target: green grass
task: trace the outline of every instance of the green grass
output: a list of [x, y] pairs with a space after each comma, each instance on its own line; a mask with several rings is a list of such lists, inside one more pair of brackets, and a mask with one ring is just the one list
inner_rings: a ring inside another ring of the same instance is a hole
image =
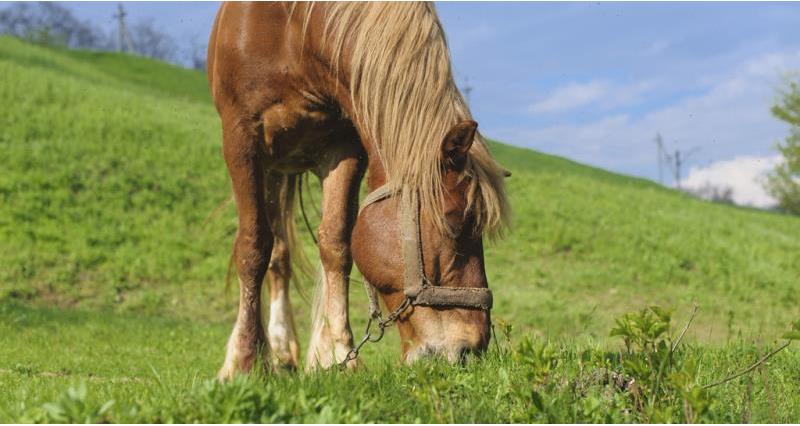
[[[0, 309], [1, 360], [0, 379], [0, 421], [143, 422], [481, 422], [584, 422], [685, 421], [681, 399], [662, 401], [657, 409], [639, 413], [630, 409], [637, 404], [633, 393], [620, 390], [605, 378], [609, 371], [626, 371], [618, 352], [610, 352], [597, 343], [578, 344], [563, 340], [547, 343], [541, 339], [508, 342], [502, 335], [483, 359], [470, 361], [466, 366], [452, 366], [433, 360], [410, 367], [400, 366], [386, 354], [367, 354], [358, 372], [331, 372], [309, 375], [302, 374], [256, 375], [222, 385], [212, 379], [223, 350], [212, 342], [224, 340], [229, 328], [223, 326], [104, 312], [83, 312], [43, 309], [7, 304]], [[722, 422], [792, 422], [800, 416], [800, 403], [796, 395], [800, 371], [800, 352], [790, 349], [779, 354], [757, 374], [742, 378], [712, 390], [705, 398], [710, 407], [694, 420]], [[706, 384], [755, 360], [763, 350], [751, 344], [733, 343], [713, 348], [691, 345], [676, 353], [677, 363], [692, 359], [701, 360], [696, 380]]]
[[[616, 317], [652, 303], [672, 308], [676, 318], [686, 318], [694, 301], [701, 306], [680, 359], [701, 359], [697, 381], [704, 384], [752, 361], [767, 349], [800, 314], [797, 278], [800, 273], [800, 220], [795, 217], [701, 201], [641, 179], [618, 175], [533, 151], [492, 143], [493, 154], [514, 174], [508, 181], [515, 223], [505, 239], [486, 248], [487, 270], [495, 296], [494, 321], [513, 324], [512, 343], [503, 342], [485, 359], [462, 368], [433, 364], [398, 369], [396, 333], [364, 352], [365, 368], [353, 374], [290, 375], [242, 380], [224, 387], [209, 380], [222, 361], [225, 340], [235, 314], [236, 298], [224, 292], [224, 278], [237, 219], [220, 150], [220, 126], [202, 74], [127, 55], [49, 49], [0, 36], [0, 270], [0, 420], [59, 420], [59, 410], [111, 421], [225, 421], [229, 420], [324, 421], [645, 421], [659, 418], [630, 411], [631, 394], [590, 386], [596, 397], [577, 400], [568, 385], [600, 367], [583, 362], [584, 353], [624, 370], [614, 359], [621, 340], [608, 337]], [[757, 374], [714, 389], [712, 409], [701, 420], [728, 421], [786, 421], [800, 418], [798, 354], [791, 346]], [[527, 335], [549, 341], [560, 362], [545, 383], [530, 378], [537, 366], [519, 361]], [[353, 285], [351, 311], [356, 335], [363, 325], [366, 303], [359, 286]], [[307, 340], [309, 305], [294, 293], [302, 344]], [[681, 404], [667, 401], [660, 412], [667, 420], [684, 421]], [[96, 412], [111, 399], [115, 403], [100, 415]], [[307, 253], [315, 252], [305, 234]]]

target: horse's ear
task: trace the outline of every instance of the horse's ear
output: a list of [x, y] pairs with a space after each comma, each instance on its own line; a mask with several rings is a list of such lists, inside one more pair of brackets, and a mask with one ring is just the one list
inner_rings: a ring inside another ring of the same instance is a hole
[[452, 164], [456, 164], [465, 158], [467, 153], [471, 147], [473, 143], [478, 124], [477, 122], [470, 120], [466, 120], [454, 125], [448, 132], [444, 138], [441, 146], [442, 154], [442, 158]]

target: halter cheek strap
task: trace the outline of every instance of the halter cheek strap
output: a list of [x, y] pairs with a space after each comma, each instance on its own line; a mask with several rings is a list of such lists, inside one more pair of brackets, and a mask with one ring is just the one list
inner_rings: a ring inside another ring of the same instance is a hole
[[[420, 208], [418, 197], [416, 191], [404, 190], [400, 192], [400, 220], [402, 251], [404, 262], [404, 292], [411, 305], [417, 305], [435, 307], [457, 307], [479, 309], [487, 311], [491, 310], [493, 302], [492, 291], [486, 288], [448, 287], [434, 285], [425, 275], [420, 235], [421, 231], [419, 218]], [[360, 210], [372, 204], [395, 195], [384, 185], [367, 195]], [[370, 309], [374, 313], [377, 306], [374, 288], [368, 284], [367, 292], [370, 297]]]

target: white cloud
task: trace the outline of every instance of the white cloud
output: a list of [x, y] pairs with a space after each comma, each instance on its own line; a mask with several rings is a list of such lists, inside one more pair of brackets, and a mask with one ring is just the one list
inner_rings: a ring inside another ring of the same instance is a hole
[[762, 184], [765, 174], [781, 162], [782, 158], [779, 154], [765, 157], [751, 156], [740, 156], [730, 160], [719, 161], [704, 167], [691, 167], [688, 176], [682, 184], [684, 188], [697, 190], [709, 185], [720, 188], [730, 187], [733, 192], [732, 197], [735, 204], [759, 207], [772, 207], [778, 203], [765, 191]]
[[[800, 69], [800, 50], [765, 54], [742, 61], [728, 71], [715, 76], [697, 76], [697, 81], [709, 82], [699, 94], [683, 97], [665, 106], [637, 114], [621, 109], [607, 116], [585, 123], [574, 123], [572, 117], [566, 117], [558, 124], [535, 128], [519, 127], [500, 129], [494, 132], [499, 139], [564, 156], [583, 162], [621, 172], [654, 177], [657, 167], [654, 137], [657, 131], [662, 134], [668, 148], [686, 150], [697, 146], [701, 148], [692, 160], [712, 161], [745, 155], [756, 156], [773, 155], [773, 145], [787, 136], [787, 126], [771, 115], [770, 107], [776, 98], [776, 89], [782, 86], [781, 76], [787, 71]], [[602, 104], [600, 92], [611, 93], [607, 85], [597, 84], [594, 91], [586, 90], [583, 97], [575, 95], [573, 99], [582, 99], [584, 104], [594, 102], [598, 105]], [[553, 96], [537, 110], [556, 110], [581, 104], [577, 100], [556, 102], [557, 97]], [[669, 81], [659, 81], [657, 89], [661, 100], [669, 90]]]
[[571, 83], [556, 89], [546, 98], [530, 106], [529, 111], [535, 113], [550, 113], [559, 112], [590, 104], [600, 99], [608, 94], [610, 88], [608, 82], [598, 81], [593, 81], [588, 83]]
[[655, 87], [655, 81], [642, 81], [627, 85], [621, 85], [601, 80], [594, 80], [586, 83], [573, 82], [555, 89], [545, 98], [529, 106], [528, 112], [541, 114], [548, 113], [559, 113], [590, 105], [597, 108], [605, 109], [632, 104], [640, 100], [643, 94]]

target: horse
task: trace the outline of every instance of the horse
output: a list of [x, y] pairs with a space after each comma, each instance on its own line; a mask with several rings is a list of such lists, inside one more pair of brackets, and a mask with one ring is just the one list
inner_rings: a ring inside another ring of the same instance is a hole
[[[266, 367], [299, 368], [300, 352], [288, 289], [298, 245], [293, 218], [301, 175], [312, 172], [322, 181], [321, 219], [316, 233], [321, 267], [305, 369], [310, 371], [336, 366], [355, 367], [353, 336], [349, 321], [349, 277], [354, 261], [373, 292], [377, 292], [388, 310], [394, 313], [402, 344], [402, 359], [408, 364], [424, 356], [441, 356], [454, 362], [486, 350], [490, 337], [491, 296], [485, 271], [483, 241], [501, 235], [511, 216], [504, 185], [507, 172], [494, 160], [454, 80], [445, 34], [433, 5], [426, 3], [318, 3], [223, 3], [216, 16], [209, 40], [207, 70], [209, 85], [222, 128], [222, 154], [229, 173], [239, 220], [231, 259], [239, 281], [239, 307], [219, 379], [250, 371], [258, 361]], [[269, 280], [269, 319], [265, 330], [262, 318], [262, 282]], [[359, 187], [365, 174], [370, 195], [359, 211]]]

